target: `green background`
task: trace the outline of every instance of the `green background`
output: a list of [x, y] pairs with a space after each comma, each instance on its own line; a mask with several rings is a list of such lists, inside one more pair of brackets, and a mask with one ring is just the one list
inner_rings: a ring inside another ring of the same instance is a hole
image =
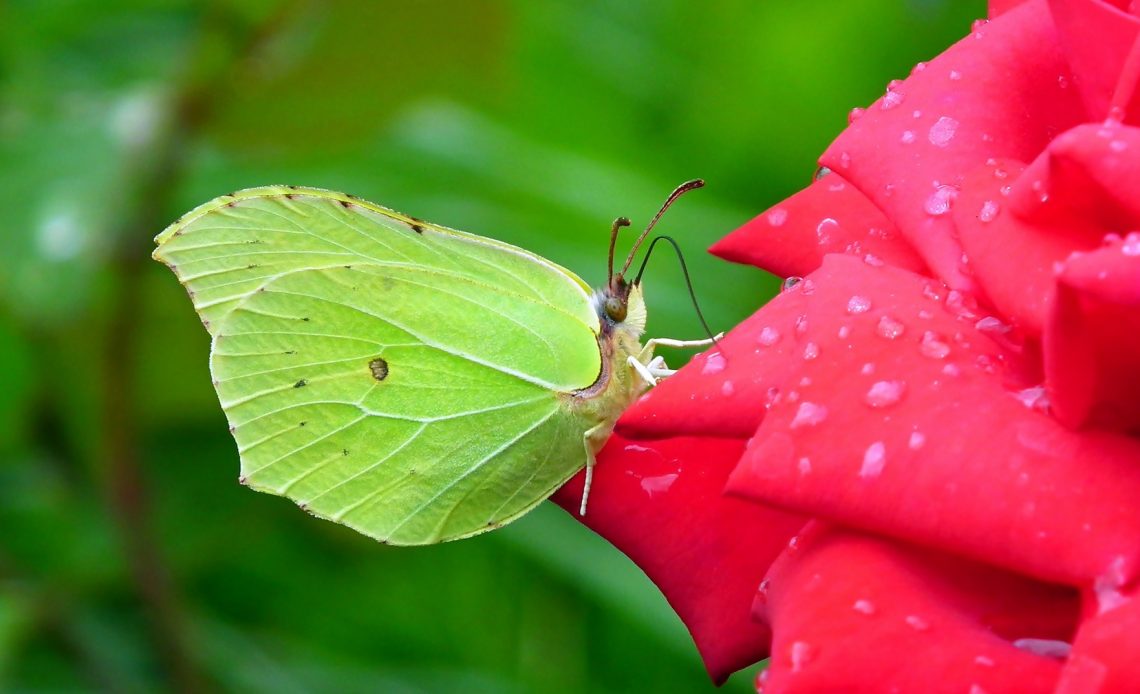
[[[376, 1], [0, 0], [0, 527], [0, 691], [110, 690], [602, 692], [713, 690], [683, 627], [651, 584], [617, 552], [550, 505], [507, 529], [472, 540], [424, 549], [391, 549], [299, 512], [291, 503], [238, 487], [236, 453], [209, 382], [207, 336], [175, 278], [149, 258], [152, 236], [189, 207], [236, 188], [286, 182], [345, 190], [413, 215], [525, 246], [600, 282], [610, 220], [625, 214], [642, 226], [674, 184], [700, 176], [709, 184], [677, 205], [660, 226], [685, 247], [698, 294], [714, 330], [729, 329], [776, 291], [776, 279], [718, 261], [702, 253], [712, 241], [810, 181], [818, 153], [845, 125], [848, 108], [869, 103], [894, 79], [967, 32], [983, 2], [686, 2], [681, 0], [458, 2]], [[673, 260], [664, 253], [645, 274], [651, 334], [692, 338], [701, 334]], [[755, 668], [730, 679], [725, 691], [749, 692]]]

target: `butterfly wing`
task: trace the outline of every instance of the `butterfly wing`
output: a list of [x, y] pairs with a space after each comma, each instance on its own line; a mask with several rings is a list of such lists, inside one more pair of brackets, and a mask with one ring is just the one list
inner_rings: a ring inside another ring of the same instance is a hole
[[514, 246], [424, 223], [350, 196], [314, 189], [276, 187], [247, 190], [206, 203], [158, 235], [155, 257], [173, 268], [213, 338], [210, 371], [240, 452], [242, 481], [254, 488], [290, 498], [309, 511], [393, 544], [424, 544], [467, 536], [504, 524], [536, 505], [585, 464], [582, 437], [587, 425], [566, 407], [564, 394], [591, 385], [600, 374], [599, 327], [586, 284], [564, 269]]

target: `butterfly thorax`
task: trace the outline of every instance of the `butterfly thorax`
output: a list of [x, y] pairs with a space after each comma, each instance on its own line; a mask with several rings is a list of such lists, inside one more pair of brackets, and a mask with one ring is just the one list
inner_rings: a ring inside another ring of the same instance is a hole
[[[612, 425], [621, 413], [648, 387], [645, 381], [628, 364], [629, 357], [637, 358], [642, 352], [641, 337], [645, 328], [647, 313], [640, 285], [621, 282], [596, 291], [591, 300], [598, 314], [600, 329], [598, 343], [601, 356], [601, 369], [594, 383], [571, 394], [569, 400], [572, 408], [595, 423], [606, 421]], [[613, 317], [613, 301], [616, 297], [625, 311], [617, 313], [624, 319], [618, 320]]]

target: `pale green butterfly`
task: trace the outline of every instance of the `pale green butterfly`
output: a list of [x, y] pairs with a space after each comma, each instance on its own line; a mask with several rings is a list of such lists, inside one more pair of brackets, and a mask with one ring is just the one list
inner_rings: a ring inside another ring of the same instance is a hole
[[611, 233], [607, 286], [594, 292], [569, 270], [509, 244], [427, 223], [346, 194], [288, 186], [255, 188], [222, 196], [198, 207], [157, 235], [154, 257], [174, 270], [212, 338], [210, 365], [214, 385], [240, 452], [242, 482], [255, 489], [287, 497], [312, 514], [346, 525], [383, 542], [401, 545], [427, 544], [466, 537], [502, 526], [532, 509], [585, 466], [588, 472], [581, 511], [584, 515], [595, 458], [622, 411], [659, 377], [671, 373], [654, 353], [655, 345], [685, 346], [709, 341], [652, 340], [640, 345], [647, 315], [640, 284], [624, 277], [639, 246], [666, 208], [683, 192], [704, 185], [695, 180], [676, 189], [636, 242], [620, 272], [612, 272], [617, 230], [629, 220], [617, 219]]

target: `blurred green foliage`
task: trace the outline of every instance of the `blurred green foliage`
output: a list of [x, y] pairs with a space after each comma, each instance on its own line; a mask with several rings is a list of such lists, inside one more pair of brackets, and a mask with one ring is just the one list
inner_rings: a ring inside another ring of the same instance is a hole
[[[844, 126], [847, 109], [875, 99], [886, 83], [963, 35], [984, 4], [930, 0], [802, 3], [658, 0], [289, 1], [269, 0], [11, 0], [0, 4], [0, 509], [0, 690], [168, 690], [452, 692], [701, 691], [713, 689], [682, 626], [650, 583], [618, 553], [552, 506], [487, 537], [427, 549], [393, 550], [236, 485], [237, 457], [209, 382], [207, 338], [175, 278], [148, 258], [151, 236], [192, 205], [233, 189], [277, 182], [342, 189], [426, 219], [518, 243], [600, 282], [610, 219], [625, 213], [642, 224], [674, 184], [700, 175], [709, 187], [684, 199], [661, 225], [685, 246], [700, 298], [714, 329], [728, 329], [774, 292], [776, 279], [704, 256], [704, 246], [809, 181], [816, 155]], [[645, 275], [652, 334], [681, 337], [700, 335], [674, 261], [662, 256]], [[748, 692], [752, 673], [741, 673], [725, 689]]]

